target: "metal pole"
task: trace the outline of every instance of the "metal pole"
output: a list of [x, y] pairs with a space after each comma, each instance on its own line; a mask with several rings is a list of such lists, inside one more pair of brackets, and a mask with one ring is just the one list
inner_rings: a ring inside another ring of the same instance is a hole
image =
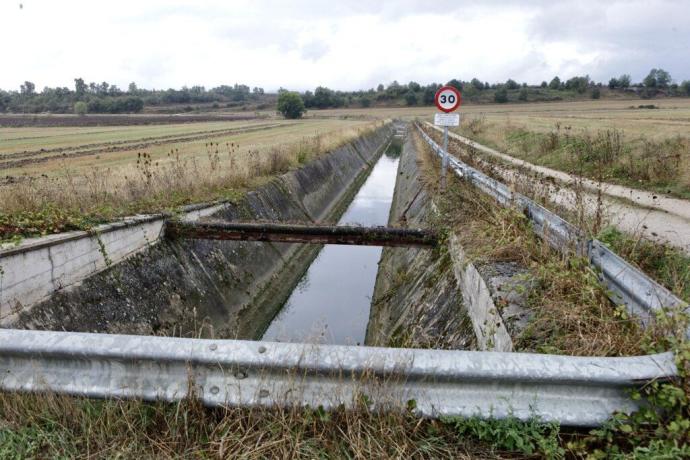
[[444, 192], [446, 188], [446, 175], [448, 167], [448, 126], [444, 126], [443, 149], [442, 161], [441, 176], [441, 191]]

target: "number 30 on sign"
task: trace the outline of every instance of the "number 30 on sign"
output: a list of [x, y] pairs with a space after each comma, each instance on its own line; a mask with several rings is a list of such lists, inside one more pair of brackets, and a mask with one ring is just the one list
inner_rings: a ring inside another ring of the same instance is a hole
[[446, 113], [454, 111], [459, 107], [462, 101], [461, 94], [455, 87], [449, 86], [443, 86], [435, 93], [435, 103], [439, 110]]

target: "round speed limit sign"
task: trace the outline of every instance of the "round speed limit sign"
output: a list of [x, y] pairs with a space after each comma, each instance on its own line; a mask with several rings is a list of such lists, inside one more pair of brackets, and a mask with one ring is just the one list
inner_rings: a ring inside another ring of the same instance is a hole
[[448, 113], [457, 109], [460, 105], [462, 101], [461, 94], [455, 87], [449, 86], [443, 86], [435, 93], [435, 103], [439, 110]]

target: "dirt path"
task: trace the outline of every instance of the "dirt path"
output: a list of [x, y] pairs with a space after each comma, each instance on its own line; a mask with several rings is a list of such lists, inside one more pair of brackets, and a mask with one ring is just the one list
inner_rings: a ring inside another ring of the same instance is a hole
[[[611, 224], [628, 233], [635, 235], [643, 235], [652, 240], [668, 243], [690, 254], [690, 201], [669, 198], [653, 199], [651, 193], [605, 183], [602, 189], [602, 202], [606, 220]], [[528, 188], [534, 191], [544, 190], [550, 201], [567, 209], [575, 209], [581, 202], [589, 212], [594, 212], [597, 206], [598, 184], [592, 181], [584, 185], [585, 191], [580, 196], [570, 187], [576, 181], [575, 177], [562, 172], [536, 166], [501, 153], [456, 134], [449, 133], [449, 137], [457, 142], [456, 148], [471, 146], [475, 149], [506, 161], [510, 165], [515, 165], [518, 169], [493, 162], [489, 163], [482, 161], [485, 168], [490, 170], [513, 188], [519, 190]], [[545, 182], [544, 177], [557, 180], [562, 185]], [[455, 142], [451, 142], [449, 149], [452, 153]], [[524, 171], [532, 171], [534, 175], [527, 175]]]
[[[627, 199], [634, 203], [647, 208], [652, 208], [674, 214], [690, 221], [690, 201], [681, 199], [662, 196], [655, 193], [608, 183], [604, 185], [604, 193], [612, 197]], [[536, 165], [500, 152], [457, 134], [449, 132], [449, 137], [457, 140], [480, 151], [523, 168], [534, 171], [545, 177], [549, 177], [557, 180], [565, 185], [571, 185], [577, 181], [587, 189], [596, 193], [599, 188], [599, 183], [588, 179], [578, 178], [564, 172], [541, 166]], [[441, 132], [441, 129], [427, 122], [427, 125]]]

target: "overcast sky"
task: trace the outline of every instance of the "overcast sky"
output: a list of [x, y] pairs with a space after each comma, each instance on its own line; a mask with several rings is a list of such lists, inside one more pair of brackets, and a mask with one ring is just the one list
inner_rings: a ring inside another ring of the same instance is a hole
[[607, 82], [610, 77], [629, 72], [637, 82], [654, 66], [668, 70], [676, 81], [690, 78], [690, 1], [642, 0], [515, 1], [405, 0], [392, 1], [326, 0], [277, 1], [248, 0], [188, 1], [164, 0], [0, 0], [0, 89], [17, 89], [24, 80], [34, 81], [38, 90], [46, 86], [73, 86], [74, 77], [96, 82], [107, 81], [124, 89], [131, 80], [148, 89], [201, 85], [208, 87], [238, 82], [273, 90], [281, 86], [300, 91], [322, 85], [345, 90], [370, 88], [381, 82], [443, 82], [455, 78], [498, 82], [510, 78], [535, 84], [556, 76], [590, 75], [594, 80]]

